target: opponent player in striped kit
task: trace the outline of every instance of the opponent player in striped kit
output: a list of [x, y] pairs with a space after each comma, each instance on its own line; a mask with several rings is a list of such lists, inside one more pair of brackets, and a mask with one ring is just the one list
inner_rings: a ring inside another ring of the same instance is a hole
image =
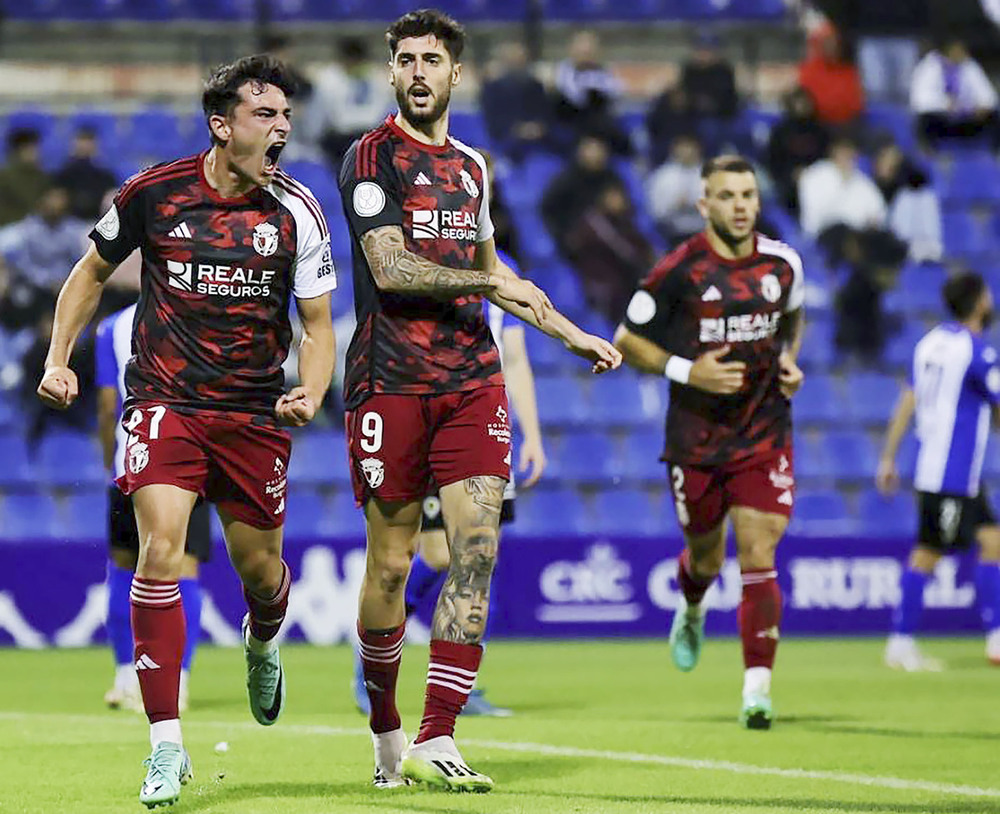
[[704, 633], [703, 597], [724, 563], [727, 525], [731, 520], [744, 584], [738, 615], [745, 667], [741, 721], [747, 728], [768, 729], [772, 724], [771, 675], [778, 642], [782, 600], [775, 569], [775, 550], [786, 529], [795, 497], [790, 398], [803, 382], [795, 361], [800, 343], [804, 289], [801, 259], [793, 249], [754, 231], [761, 204], [753, 165], [738, 156], [723, 156], [706, 162], [702, 171], [704, 194], [698, 205], [707, 228], [658, 262], [632, 299], [615, 339], [628, 364], [642, 371], [671, 379], [665, 453], [678, 518], [687, 544], [679, 560], [678, 579], [685, 601], [675, 612], [670, 635], [671, 654], [678, 669], [691, 671], [698, 661]]
[[978, 544], [980, 555], [975, 578], [977, 599], [986, 636], [986, 656], [991, 663], [1000, 665], [1000, 530], [980, 478], [992, 419], [1000, 402], [1000, 367], [997, 352], [981, 335], [994, 318], [993, 295], [980, 274], [962, 273], [946, 281], [941, 295], [953, 320], [935, 327], [915, 347], [909, 385], [903, 389], [888, 428], [876, 480], [879, 490], [887, 494], [898, 489], [899, 477], [895, 461], [900, 443], [914, 414], [919, 445], [914, 484], [918, 495], [919, 535], [901, 579], [901, 598], [894, 614], [884, 659], [889, 667], [908, 671], [941, 670], [942, 663], [921, 653], [915, 639], [923, 604], [924, 589], [942, 555]]
[[[126, 469], [118, 485], [133, 499], [140, 538], [140, 554], [130, 590], [136, 666], [150, 728], [152, 751], [139, 798], [148, 808], [175, 802], [191, 771], [180, 728], [178, 693], [185, 633], [179, 577], [189, 516], [199, 496], [216, 504], [233, 564], [241, 579], [248, 610], [243, 624], [249, 703], [257, 722], [272, 725], [281, 713], [286, 688], [275, 638], [286, 613], [291, 575], [281, 556], [290, 437], [281, 424], [300, 426], [311, 421], [330, 383], [335, 355], [329, 293], [336, 285], [325, 218], [311, 192], [276, 167], [291, 128], [289, 101], [295, 86], [282, 63], [256, 55], [219, 68], [206, 84], [202, 102], [213, 145], [208, 151], [142, 171], [125, 183], [91, 234], [92, 245], [67, 278], [57, 304], [53, 333], [39, 396], [52, 407], [65, 408], [77, 396], [77, 378], [67, 364], [73, 344], [95, 311], [104, 283], [119, 264], [138, 247], [142, 256], [141, 288], [125, 381]], [[304, 330], [298, 361], [301, 385], [284, 394], [282, 367], [292, 338], [288, 309], [294, 295]]]
[[[543, 291], [517, 276], [497, 258], [489, 206], [489, 179], [483, 155], [448, 136], [448, 106], [452, 87], [460, 82], [464, 30], [446, 15], [427, 10], [406, 14], [389, 28], [390, 74], [400, 111], [354, 144], [345, 155], [339, 184], [351, 232], [357, 327], [348, 352], [345, 379], [346, 423], [356, 499], [367, 515], [368, 559], [360, 597], [358, 633], [375, 751], [375, 785], [383, 789], [415, 780], [454, 790], [489, 791], [493, 780], [467, 766], [453, 741], [455, 719], [473, 689], [480, 661], [491, 577], [497, 553], [499, 517], [511, 459], [508, 409], [499, 356], [482, 313], [483, 296], [563, 342], [569, 350], [593, 362], [595, 373], [618, 367], [620, 355], [606, 340], [587, 334], [553, 309]], [[421, 522], [422, 500], [437, 483], [451, 552], [451, 566], [438, 603], [432, 630], [423, 720], [413, 744], [407, 748], [395, 697], [405, 623], [404, 589]]]

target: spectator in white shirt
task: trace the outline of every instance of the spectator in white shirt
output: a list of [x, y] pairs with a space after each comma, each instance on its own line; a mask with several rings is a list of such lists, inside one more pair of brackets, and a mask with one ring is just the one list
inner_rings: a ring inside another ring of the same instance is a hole
[[842, 225], [857, 230], [882, 227], [888, 214], [886, 204], [876, 184], [858, 166], [858, 151], [853, 139], [841, 135], [833, 141], [828, 158], [816, 162], [801, 173], [799, 180], [799, 195], [802, 230], [811, 237], [816, 237], [832, 227]]
[[983, 69], [970, 55], [964, 42], [954, 37], [948, 37], [940, 48], [932, 50], [918, 63], [913, 75], [910, 98], [911, 109], [917, 116], [917, 131], [923, 145], [936, 151], [944, 140], [967, 140], [985, 135], [994, 149], [1000, 148], [1000, 121], [997, 114], [998, 98], [996, 91]]
[[678, 135], [672, 143], [670, 158], [651, 174], [648, 184], [650, 209], [658, 228], [670, 246], [676, 245], [703, 228], [703, 220], [696, 205], [702, 194], [703, 183], [701, 176], [702, 152], [700, 143], [693, 134]]

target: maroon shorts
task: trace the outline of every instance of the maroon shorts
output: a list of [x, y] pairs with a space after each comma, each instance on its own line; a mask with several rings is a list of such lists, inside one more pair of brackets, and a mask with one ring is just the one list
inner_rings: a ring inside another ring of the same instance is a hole
[[374, 394], [346, 415], [346, 429], [355, 499], [361, 507], [370, 496], [393, 502], [422, 501], [433, 489], [476, 476], [496, 476], [509, 480], [511, 453], [507, 395], [504, 386], [485, 386], [474, 390], [435, 395]]
[[669, 476], [678, 519], [685, 533], [695, 535], [705, 534], [721, 524], [732, 507], [743, 507], [790, 517], [794, 501], [795, 486], [792, 450], [776, 450], [736, 463], [710, 468], [673, 464], [669, 464]]
[[207, 410], [181, 413], [152, 402], [142, 402], [126, 410], [122, 422], [128, 434], [125, 453], [125, 474], [117, 481], [124, 494], [131, 494], [147, 484], [170, 484], [194, 492], [221, 508], [238, 520], [258, 529], [273, 529], [283, 525], [288, 464], [292, 442], [287, 432], [254, 415]]

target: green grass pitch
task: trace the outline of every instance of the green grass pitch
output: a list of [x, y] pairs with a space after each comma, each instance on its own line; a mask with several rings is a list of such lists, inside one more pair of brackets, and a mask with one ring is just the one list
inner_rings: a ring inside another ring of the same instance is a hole
[[[906, 675], [881, 666], [881, 640], [787, 640], [781, 644], [773, 689], [778, 721], [770, 732], [747, 732], [737, 725], [742, 670], [737, 640], [709, 641], [698, 669], [685, 675], [673, 670], [665, 642], [493, 643], [479, 680], [493, 700], [516, 709], [513, 719], [460, 719], [457, 736], [469, 764], [495, 778], [496, 790], [490, 795], [460, 796], [413, 787], [379, 793], [370, 786], [371, 748], [365, 721], [354, 710], [349, 689], [351, 669], [349, 648], [283, 647], [289, 702], [281, 720], [272, 728], [257, 727], [247, 710], [241, 652], [204, 647], [198, 655], [191, 686], [192, 708], [183, 721], [196, 776], [170, 813], [267, 814], [349, 814], [570, 813], [776, 814], [780, 812], [904, 812], [915, 814], [1000, 814], [1000, 670], [985, 663], [980, 639], [930, 641], [927, 651], [949, 662], [945, 673]], [[136, 798], [148, 749], [147, 728], [142, 715], [104, 710], [101, 700], [113, 674], [108, 650], [1, 652], [0, 664], [0, 814], [101, 814], [145, 811]], [[412, 737], [421, 707], [426, 648], [410, 647], [405, 650], [399, 694], [405, 727]], [[230, 750], [218, 754], [213, 747], [225, 740]]]

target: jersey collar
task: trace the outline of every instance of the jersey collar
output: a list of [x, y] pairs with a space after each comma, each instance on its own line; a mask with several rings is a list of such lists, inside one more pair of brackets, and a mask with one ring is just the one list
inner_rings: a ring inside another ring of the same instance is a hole
[[391, 113], [386, 118], [386, 125], [397, 135], [405, 141], [413, 145], [422, 150], [435, 154], [442, 154], [450, 148], [450, 144], [448, 140], [450, 136], [446, 137], [446, 142], [442, 145], [435, 145], [420, 141], [414, 138], [400, 127], [395, 121], [395, 114]]

